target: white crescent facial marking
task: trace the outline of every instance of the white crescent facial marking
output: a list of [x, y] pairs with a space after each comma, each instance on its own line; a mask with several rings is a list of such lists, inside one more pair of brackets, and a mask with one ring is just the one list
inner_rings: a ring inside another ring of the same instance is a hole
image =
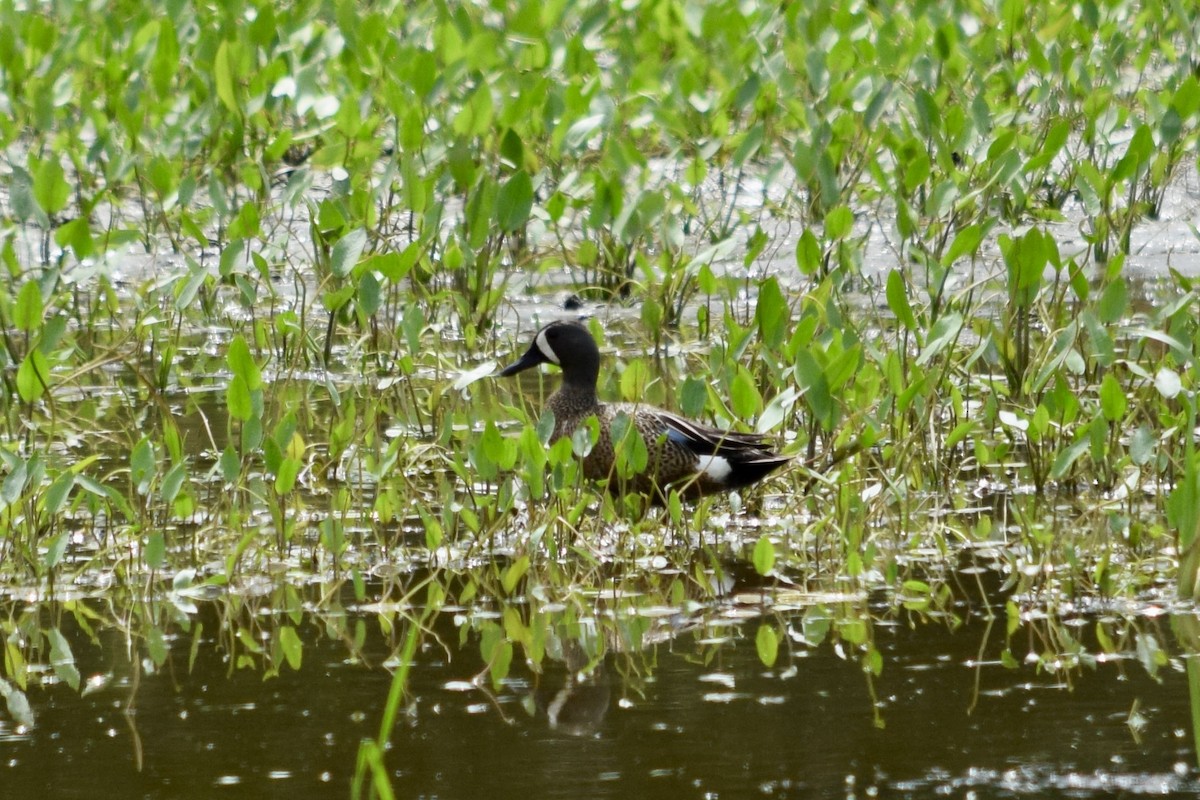
[[560, 360], [551, 347], [546, 336], [546, 329], [544, 328], [537, 336], [535, 341], [538, 348], [542, 353], [551, 363], [561, 366]]
[[698, 472], [704, 473], [710, 479], [717, 482], [724, 481], [732, 472], [732, 468], [728, 460], [722, 456], [710, 455], [703, 455], [698, 457]]

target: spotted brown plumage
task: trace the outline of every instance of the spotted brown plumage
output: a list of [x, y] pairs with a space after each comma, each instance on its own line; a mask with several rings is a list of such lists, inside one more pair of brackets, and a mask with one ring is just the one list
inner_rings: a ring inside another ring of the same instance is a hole
[[[500, 372], [499, 376], [509, 376], [546, 362], [562, 368], [563, 384], [546, 402], [556, 421], [551, 441], [571, 435], [593, 415], [599, 423], [599, 438], [583, 461], [584, 475], [593, 480], [608, 478], [611, 491], [635, 491], [661, 500], [670, 487], [690, 498], [752, 485], [791, 459], [768, 450], [763, 435], [732, 432], [710, 427], [649, 405], [628, 403], [600, 403], [596, 393], [601, 354], [589, 331], [580, 323], [556, 321], [540, 329], [523, 357]], [[646, 446], [648, 457], [646, 469], [626, 481], [618, 481], [613, 433], [622, 429], [621, 417], [627, 418]]]

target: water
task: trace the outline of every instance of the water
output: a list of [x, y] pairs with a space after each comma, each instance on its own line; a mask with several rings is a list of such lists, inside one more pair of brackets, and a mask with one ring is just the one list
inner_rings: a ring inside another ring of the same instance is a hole
[[[541, 675], [529, 671], [518, 646], [510, 676], [494, 691], [484, 672], [477, 631], [495, 615], [450, 611], [435, 616], [409, 676], [413, 701], [394, 728], [386, 759], [398, 797], [971, 797], [1154, 795], [1200, 792], [1192, 742], [1186, 669], [1166, 618], [1106, 618], [1106, 625], [1129, 626], [1128, 643], [1150, 636], [1170, 656], [1153, 677], [1130, 648], [1107, 660], [1051, 674], [1030, 661], [1006, 669], [998, 659], [1006, 643], [1003, 613], [990, 625], [979, 605], [954, 609], [964, 624], [863, 603], [821, 604], [837, 619], [857, 614], [884, 660], [882, 674], [869, 680], [857, 649], [844, 640], [808, 646], [800, 634], [818, 606], [755, 618], [753, 608], [726, 598], [676, 624], [678, 635], [629, 650], [609, 626], [600, 645], [596, 629], [551, 615], [549, 644]], [[384, 635], [377, 614], [361, 610], [305, 616], [297, 628], [304, 641], [302, 668], [264, 679], [262, 668], [231, 668], [231, 659], [247, 655], [234, 630], [269, 630], [295, 618], [231, 614], [219, 603], [201, 603], [192, 621], [204, 625], [191, 667], [192, 637], [174, 637], [163, 668], [134, 670], [125, 637], [113, 628], [100, 632], [94, 643], [76, 624], [63, 625], [84, 678], [101, 675], [107, 684], [82, 696], [61, 684], [28, 692], [37, 725], [22, 733], [0, 714], [0, 786], [4, 797], [104, 798], [346, 797], [360, 739], [375, 736], [391, 678], [381, 664], [395, 651], [398, 634]], [[1043, 651], [1063, 629], [1027, 622], [1009, 640], [1016, 658]], [[774, 668], [765, 668], [756, 653], [755, 632], [765, 622], [789, 633]], [[588, 678], [576, 679], [563, 660], [577, 666], [599, 647], [608, 652]], [[1067, 626], [1086, 641], [1095, 619]], [[507, 609], [527, 614], [522, 602]]]

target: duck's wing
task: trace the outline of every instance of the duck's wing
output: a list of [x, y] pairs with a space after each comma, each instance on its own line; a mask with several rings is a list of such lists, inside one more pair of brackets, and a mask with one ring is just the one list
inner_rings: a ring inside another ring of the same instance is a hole
[[770, 454], [765, 445], [766, 438], [763, 434], [734, 432], [700, 424], [669, 412], [658, 410], [656, 416], [665, 427], [668, 440], [683, 445], [699, 455], [717, 455], [743, 458]]

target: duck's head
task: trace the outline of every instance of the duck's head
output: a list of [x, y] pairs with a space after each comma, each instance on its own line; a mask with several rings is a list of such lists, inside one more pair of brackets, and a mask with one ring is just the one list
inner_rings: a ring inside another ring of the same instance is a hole
[[591, 334], [585, 326], [578, 322], [554, 321], [543, 327], [521, 359], [502, 370], [498, 375], [502, 377], [510, 376], [543, 363], [551, 363], [563, 368], [565, 383], [585, 386], [589, 384], [594, 388], [599, 369], [599, 350]]

